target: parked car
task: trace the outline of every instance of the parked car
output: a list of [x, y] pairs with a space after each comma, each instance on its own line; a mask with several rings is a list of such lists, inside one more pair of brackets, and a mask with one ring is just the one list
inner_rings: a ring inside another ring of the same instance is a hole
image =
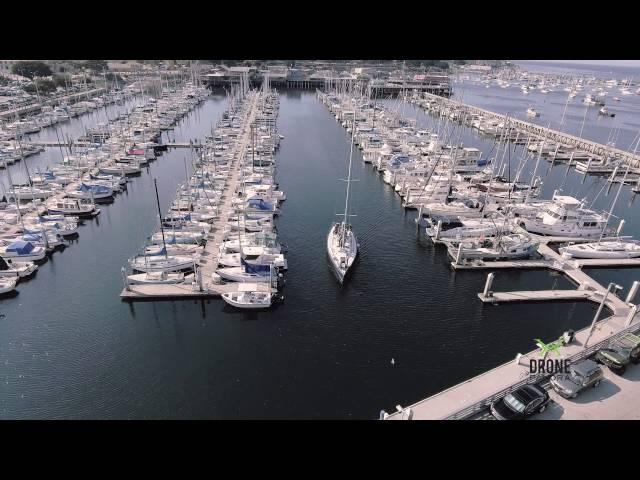
[[546, 408], [550, 400], [548, 392], [543, 388], [536, 384], [527, 384], [508, 394], [491, 404], [490, 409], [493, 416], [499, 420], [514, 420], [523, 419], [538, 412], [543, 412]]
[[627, 333], [622, 336], [613, 342], [622, 347], [630, 349], [630, 359], [632, 363], [637, 364], [640, 362], [640, 337], [631, 333]]
[[560, 395], [565, 398], [573, 398], [577, 397], [579, 393], [588, 388], [598, 386], [603, 378], [603, 370], [596, 362], [587, 359], [569, 366], [569, 372], [553, 375], [550, 380], [551, 387]]
[[598, 350], [593, 357], [593, 360], [608, 367], [611, 371], [619, 375], [624, 375], [627, 366], [630, 362], [630, 349], [620, 347], [612, 344], [610, 347], [603, 347]]

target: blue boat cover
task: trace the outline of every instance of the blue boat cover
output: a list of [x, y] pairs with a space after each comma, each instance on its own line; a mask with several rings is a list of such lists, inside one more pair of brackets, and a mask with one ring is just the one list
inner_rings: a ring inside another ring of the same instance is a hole
[[253, 264], [249, 264], [241, 256], [241, 264], [244, 265], [246, 273], [252, 273], [257, 274], [263, 276], [269, 275], [271, 270], [271, 265]]
[[5, 249], [9, 252], [15, 252], [19, 255], [27, 255], [33, 251], [34, 246], [31, 242], [20, 240], [18, 240], [13, 242]]
[[266, 202], [262, 199], [251, 199], [253, 200], [249, 200], [249, 207], [254, 208], [256, 208], [262, 210], [273, 210], [273, 206]]
[[79, 190], [85, 192], [91, 192], [97, 194], [108, 193], [112, 190], [110, 188], [105, 186], [99, 185], [88, 185], [84, 183], [83, 182]]
[[148, 253], [147, 256], [156, 256], [165, 255], [166, 253], [166, 248], [163, 247], [158, 253]]

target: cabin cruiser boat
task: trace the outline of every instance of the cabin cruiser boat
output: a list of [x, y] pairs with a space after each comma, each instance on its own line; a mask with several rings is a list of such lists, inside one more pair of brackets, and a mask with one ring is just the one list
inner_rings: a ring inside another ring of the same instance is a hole
[[95, 203], [84, 201], [79, 199], [52, 197], [45, 203], [49, 214], [71, 215], [81, 217], [88, 217], [98, 215], [101, 211], [96, 208]]
[[5, 261], [9, 259], [24, 262], [40, 261], [45, 258], [46, 254], [45, 248], [40, 246], [36, 246], [33, 242], [21, 240], [7, 241], [9, 240], [0, 240], [0, 255]]
[[558, 195], [554, 193], [552, 201], [544, 210], [532, 218], [522, 218], [519, 223], [529, 232], [539, 234], [566, 237], [587, 238], [600, 236], [606, 225], [606, 216], [585, 208], [582, 202], [571, 196]]

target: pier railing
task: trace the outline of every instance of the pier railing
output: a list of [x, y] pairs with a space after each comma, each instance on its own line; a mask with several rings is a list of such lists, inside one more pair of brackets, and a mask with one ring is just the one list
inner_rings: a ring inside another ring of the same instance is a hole
[[[536, 375], [531, 375], [520, 381], [487, 397], [482, 400], [475, 403], [453, 413], [443, 418], [445, 420], [460, 420], [467, 419], [485, 410], [495, 401], [501, 398], [527, 384], [537, 383], [541, 382], [545, 383], [550, 378], [552, 374], [540, 374]], [[588, 357], [594, 353], [600, 348], [628, 333], [636, 333], [640, 328], [640, 324], [636, 323], [597, 343], [567, 358], [573, 363]]]
[[[636, 168], [640, 167], [640, 155], [616, 148], [609, 145], [605, 145], [569, 134], [531, 123], [509, 116], [508, 121], [510, 125], [516, 129], [536, 136], [541, 139], [545, 138], [562, 144], [566, 146], [573, 147], [586, 151], [595, 155], [605, 156], [609, 155], [618, 157], [631, 166]], [[420, 100], [424, 99], [433, 101], [442, 106], [456, 107], [461, 113], [481, 115], [486, 118], [490, 117], [505, 122], [507, 121], [507, 116], [457, 101], [424, 92], [417, 98]]]

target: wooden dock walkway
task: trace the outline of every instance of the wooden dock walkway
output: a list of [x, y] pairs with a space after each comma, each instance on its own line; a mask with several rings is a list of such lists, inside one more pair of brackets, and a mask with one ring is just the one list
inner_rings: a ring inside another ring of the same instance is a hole
[[504, 122], [508, 121], [511, 126], [518, 130], [542, 139], [553, 141], [566, 147], [579, 149], [601, 157], [605, 157], [609, 155], [619, 156], [626, 163], [635, 168], [640, 167], [640, 155], [572, 135], [535, 124], [531, 123], [509, 116], [490, 111], [454, 100], [425, 92], [421, 94], [422, 98], [430, 100], [441, 106], [454, 108], [461, 112], [463, 117], [470, 118], [471, 115], [482, 115], [485, 119], [489, 118]]

